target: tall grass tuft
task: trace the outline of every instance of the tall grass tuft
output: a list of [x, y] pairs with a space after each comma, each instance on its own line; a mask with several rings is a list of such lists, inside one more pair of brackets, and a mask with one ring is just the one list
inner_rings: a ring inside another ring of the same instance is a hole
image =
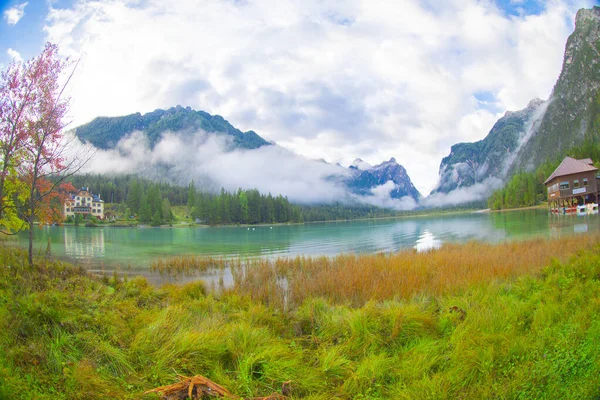
[[223, 269], [228, 263], [227, 259], [221, 258], [198, 256], [182, 256], [178, 256], [165, 259], [161, 258], [151, 261], [150, 270], [154, 272], [159, 272], [160, 275], [172, 275], [176, 276], [181, 275], [193, 275], [199, 272], [205, 272], [209, 270], [219, 269]]

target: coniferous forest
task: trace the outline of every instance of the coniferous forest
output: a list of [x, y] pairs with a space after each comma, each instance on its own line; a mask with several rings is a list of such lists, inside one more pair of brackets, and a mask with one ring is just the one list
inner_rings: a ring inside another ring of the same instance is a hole
[[133, 175], [119, 175], [111, 176], [95, 174], [74, 175], [70, 181], [77, 188], [86, 187], [95, 194], [99, 194], [105, 202], [117, 205], [117, 214], [126, 218], [132, 216], [142, 223], [157, 225], [174, 222], [176, 218], [172, 209], [175, 206], [185, 206], [187, 216], [202, 224], [214, 225], [245, 224], [296, 223], [396, 216], [397, 211], [359, 203], [350, 205], [341, 203], [301, 205], [294, 204], [281, 195], [264, 194], [255, 189], [246, 190], [240, 189], [232, 193], [222, 188], [218, 194], [196, 188], [193, 181], [186, 187], [178, 186], [163, 182], [156, 182]]

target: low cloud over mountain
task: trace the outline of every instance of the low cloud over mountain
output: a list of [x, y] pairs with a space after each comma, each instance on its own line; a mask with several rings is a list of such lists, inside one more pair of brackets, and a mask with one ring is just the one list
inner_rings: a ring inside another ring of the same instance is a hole
[[366, 203], [399, 210], [414, 209], [421, 196], [412, 183], [405, 169], [393, 159], [372, 167], [366, 163], [357, 160], [349, 169], [322, 161], [311, 160], [265, 140], [253, 131], [241, 132], [220, 116], [214, 116], [204, 112], [178, 106], [165, 110], [158, 110], [142, 115], [138, 113], [122, 117], [98, 118], [76, 129], [76, 135], [82, 141], [95, 147], [97, 152], [87, 167], [87, 171], [104, 174], [127, 173], [140, 174], [151, 179], [171, 182], [180, 185], [187, 185], [192, 179], [197, 186], [216, 192], [222, 187], [229, 191], [255, 188], [264, 193], [281, 194], [296, 202], [305, 203]]

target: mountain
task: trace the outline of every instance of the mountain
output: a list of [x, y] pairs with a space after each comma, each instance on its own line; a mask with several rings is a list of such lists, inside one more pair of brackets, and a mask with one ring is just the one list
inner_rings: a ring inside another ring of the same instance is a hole
[[515, 171], [520, 169], [530, 171], [534, 169], [548, 158], [555, 159], [563, 157], [566, 151], [573, 147], [582, 144], [586, 138], [597, 142], [599, 138], [600, 114], [600, 7], [596, 6], [591, 9], [580, 9], [576, 17], [576, 28], [567, 41], [561, 74], [555, 85], [545, 114], [538, 129], [528, 142], [524, 145], [510, 171]]
[[89, 142], [96, 147], [104, 150], [114, 148], [120, 140], [135, 131], [141, 131], [147, 136], [151, 149], [158, 142], [164, 132], [169, 131], [173, 132], [190, 133], [200, 130], [231, 138], [231, 148], [254, 149], [271, 144], [253, 131], [242, 132], [234, 127], [222, 117], [218, 115], [213, 116], [203, 111], [196, 111], [188, 107], [177, 106], [165, 110], [159, 109], [143, 115], [139, 113], [118, 117], [98, 117], [86, 124], [76, 128], [76, 136], [85, 143]]
[[433, 189], [432, 194], [439, 193], [447, 193], [461, 187], [468, 187], [492, 178], [502, 181], [506, 178], [508, 171], [522, 145], [527, 139], [539, 126], [540, 119], [548, 103], [538, 99], [533, 99], [524, 110], [513, 112], [509, 111], [495, 123], [488, 135], [482, 140], [472, 143], [459, 143], [452, 146], [450, 154], [441, 161], [439, 172], [439, 180], [437, 186]]
[[515, 112], [507, 112], [494, 126], [484, 140], [473, 143], [460, 143], [452, 146], [450, 154], [441, 161], [439, 172], [439, 181], [432, 193], [447, 193], [455, 189], [470, 187], [477, 183], [485, 183], [487, 179], [494, 178], [498, 181], [505, 181], [517, 171], [531, 171], [548, 159], [556, 160], [562, 157], [573, 146], [581, 145], [585, 140], [600, 142], [600, 7], [595, 6], [591, 9], [580, 9], [576, 16], [574, 31], [567, 40], [562, 70], [548, 101], [532, 100], [525, 109]]
[[[414, 186], [404, 167], [396, 162], [395, 158], [391, 158], [390, 160], [371, 167], [369, 164], [359, 159], [355, 160], [349, 168], [352, 172], [351, 177], [345, 181], [346, 185], [351, 192], [360, 195], [368, 195], [372, 194], [372, 189], [386, 184], [390, 185], [390, 197], [394, 199], [399, 199], [408, 196], [418, 202], [422, 196]], [[393, 182], [393, 186], [389, 182]]]
[[[247, 185], [249, 189], [268, 176], [274, 176], [277, 181], [264, 186], [263, 190], [283, 194], [279, 188], [284, 187], [288, 189], [290, 185], [306, 184], [317, 193], [336, 191], [336, 199], [343, 201], [371, 202], [380, 205], [398, 207], [393, 203], [385, 203], [381, 200], [398, 199], [408, 196], [418, 202], [421, 196], [412, 183], [406, 171], [394, 158], [375, 166], [358, 159], [347, 169], [340, 165], [332, 166], [324, 160], [310, 160], [294, 154], [268, 142], [252, 131], [242, 133], [220, 116], [213, 116], [203, 111], [195, 111], [188, 107], [177, 106], [166, 110], [158, 110], [143, 115], [138, 113], [120, 117], [98, 117], [89, 123], [76, 128], [75, 133], [82, 140], [101, 150], [114, 149], [121, 140], [136, 131], [141, 131], [147, 138], [151, 148], [133, 154], [127, 146], [109, 154], [100, 171], [120, 171], [125, 164], [128, 172], [140, 174], [151, 180], [177, 182], [184, 185], [193, 179], [196, 184], [206, 189], [216, 190], [233, 182], [236, 187]], [[173, 148], [155, 147], [165, 132], [175, 132], [179, 135], [186, 135], [183, 141], [185, 148], [177, 148], [177, 157], [168, 154]], [[230, 139], [224, 149], [205, 147], [203, 134], [198, 143], [198, 135], [193, 135], [201, 129], [211, 135], [221, 135]], [[239, 154], [231, 153], [237, 149], [248, 150]], [[235, 177], [241, 174], [246, 178], [242, 182]], [[253, 151], [264, 146], [270, 146], [260, 152]], [[202, 155], [203, 150], [211, 153]]]

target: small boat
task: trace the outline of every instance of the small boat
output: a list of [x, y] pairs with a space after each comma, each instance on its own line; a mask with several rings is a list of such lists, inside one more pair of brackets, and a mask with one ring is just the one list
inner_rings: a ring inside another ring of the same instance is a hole
[[587, 215], [587, 209], [586, 205], [578, 205], [576, 208], [577, 211], [576, 212], [578, 216], [583, 216]]
[[586, 210], [587, 214], [598, 214], [598, 204], [596, 203], [588, 203], [586, 206]]
[[563, 207], [562, 209], [562, 213], [565, 214], [573, 214], [577, 212], [577, 207], [571, 206], [573, 207]]

